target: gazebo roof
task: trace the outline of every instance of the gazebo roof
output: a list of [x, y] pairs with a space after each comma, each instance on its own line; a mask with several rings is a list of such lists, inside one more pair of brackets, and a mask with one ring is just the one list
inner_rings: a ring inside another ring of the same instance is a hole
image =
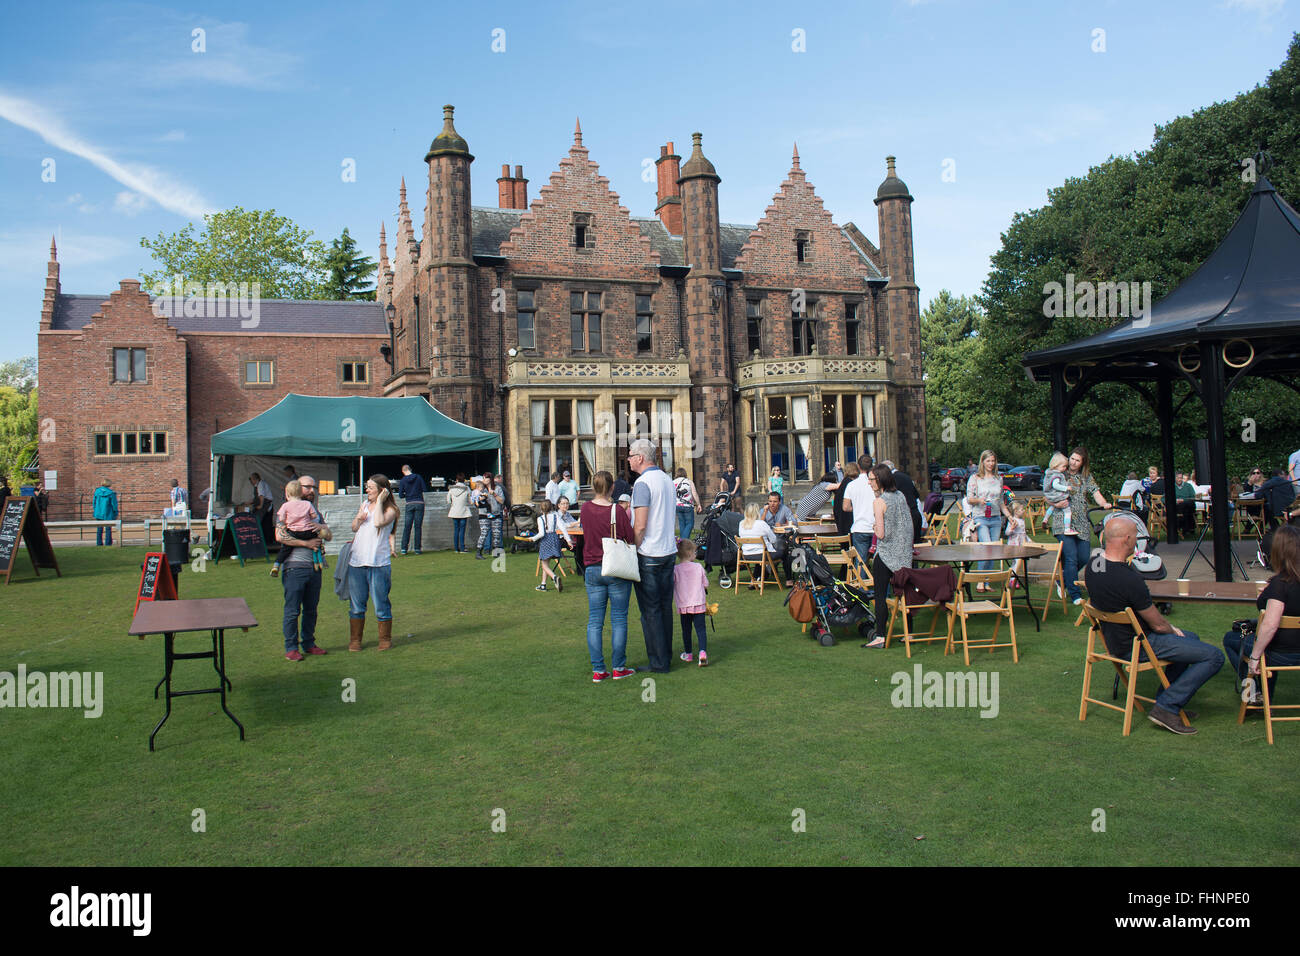
[[1261, 176], [1240, 216], [1216, 249], [1192, 275], [1153, 306], [1146, 320], [1131, 319], [1111, 329], [1077, 341], [1026, 354], [1021, 362], [1039, 379], [1046, 379], [1048, 367], [1159, 350], [1164, 351], [1204, 340], [1226, 340], [1242, 337], [1300, 336], [1300, 215], [1280, 196], [1267, 178]]

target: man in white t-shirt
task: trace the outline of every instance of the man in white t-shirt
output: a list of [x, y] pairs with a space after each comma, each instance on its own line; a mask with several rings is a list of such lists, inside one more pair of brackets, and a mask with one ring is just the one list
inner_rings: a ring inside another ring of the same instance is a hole
[[670, 668], [673, 628], [672, 609], [676, 552], [675, 488], [669, 476], [655, 465], [657, 447], [648, 439], [638, 439], [629, 446], [628, 465], [640, 475], [634, 484], [632, 497], [634, 537], [637, 545], [640, 580], [635, 586], [650, 670], [657, 673], [667, 673]]
[[559, 484], [560, 472], [552, 472], [550, 478], [545, 487], [544, 494], [547, 501], [554, 505], [557, 503], [560, 496]]
[[853, 521], [850, 531], [852, 544], [864, 562], [870, 566], [869, 550], [874, 532], [874, 501], [876, 496], [870, 485], [868, 475], [873, 463], [871, 457], [864, 455], [857, 460], [862, 473], [847, 485], [843, 500], [843, 509], [853, 515]]
[[1297, 492], [1300, 496], [1300, 448], [1289, 456], [1288, 463], [1289, 467], [1288, 472], [1288, 476]]

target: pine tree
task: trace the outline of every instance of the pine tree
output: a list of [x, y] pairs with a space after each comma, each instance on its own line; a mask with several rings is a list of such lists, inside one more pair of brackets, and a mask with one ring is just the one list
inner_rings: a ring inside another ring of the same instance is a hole
[[377, 263], [357, 250], [355, 241], [345, 227], [340, 238], [332, 241], [330, 249], [326, 256], [325, 263], [329, 274], [324, 292], [327, 298], [344, 301], [349, 300], [375, 300], [376, 288], [370, 287], [371, 279], [377, 268]]

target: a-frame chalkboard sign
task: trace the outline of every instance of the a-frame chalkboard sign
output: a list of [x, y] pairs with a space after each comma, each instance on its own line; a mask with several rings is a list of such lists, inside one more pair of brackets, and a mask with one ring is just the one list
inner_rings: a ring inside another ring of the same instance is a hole
[[240, 512], [226, 518], [225, 524], [213, 553], [213, 562], [218, 564], [222, 557], [233, 556], [237, 557], [242, 567], [245, 560], [263, 558], [269, 561], [268, 551], [258, 517], [252, 513]]
[[44, 522], [33, 497], [10, 497], [5, 499], [0, 517], [0, 571], [4, 576], [7, 586], [17, 560], [18, 543], [20, 539], [25, 543], [38, 577], [41, 568], [54, 568], [57, 576], [62, 577]]
[[146, 559], [142, 569], [133, 616], [138, 610], [141, 601], [178, 600], [178, 593], [172, 577], [170, 565], [164, 553], [151, 552], [146, 554]]

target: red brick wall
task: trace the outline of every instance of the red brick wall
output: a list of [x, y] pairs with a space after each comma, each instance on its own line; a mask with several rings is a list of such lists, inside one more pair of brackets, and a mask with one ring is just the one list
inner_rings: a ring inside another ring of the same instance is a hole
[[[41, 468], [58, 470], [58, 488], [50, 494], [50, 519], [91, 518], [90, 503], [94, 489], [107, 477], [118, 493], [124, 518], [158, 514], [169, 505], [170, 478], [184, 482], [189, 436], [186, 415], [188, 385], [185, 342], [160, 318], [154, 316], [148, 298], [135, 280], [123, 280], [92, 322], [77, 333], [39, 332], [39, 418], [53, 420], [55, 441], [40, 444]], [[168, 447], [166, 456], [95, 458], [93, 437], [97, 431], [138, 431], [167, 431]], [[140, 347], [147, 349], [145, 383], [114, 383], [113, 348]]]

